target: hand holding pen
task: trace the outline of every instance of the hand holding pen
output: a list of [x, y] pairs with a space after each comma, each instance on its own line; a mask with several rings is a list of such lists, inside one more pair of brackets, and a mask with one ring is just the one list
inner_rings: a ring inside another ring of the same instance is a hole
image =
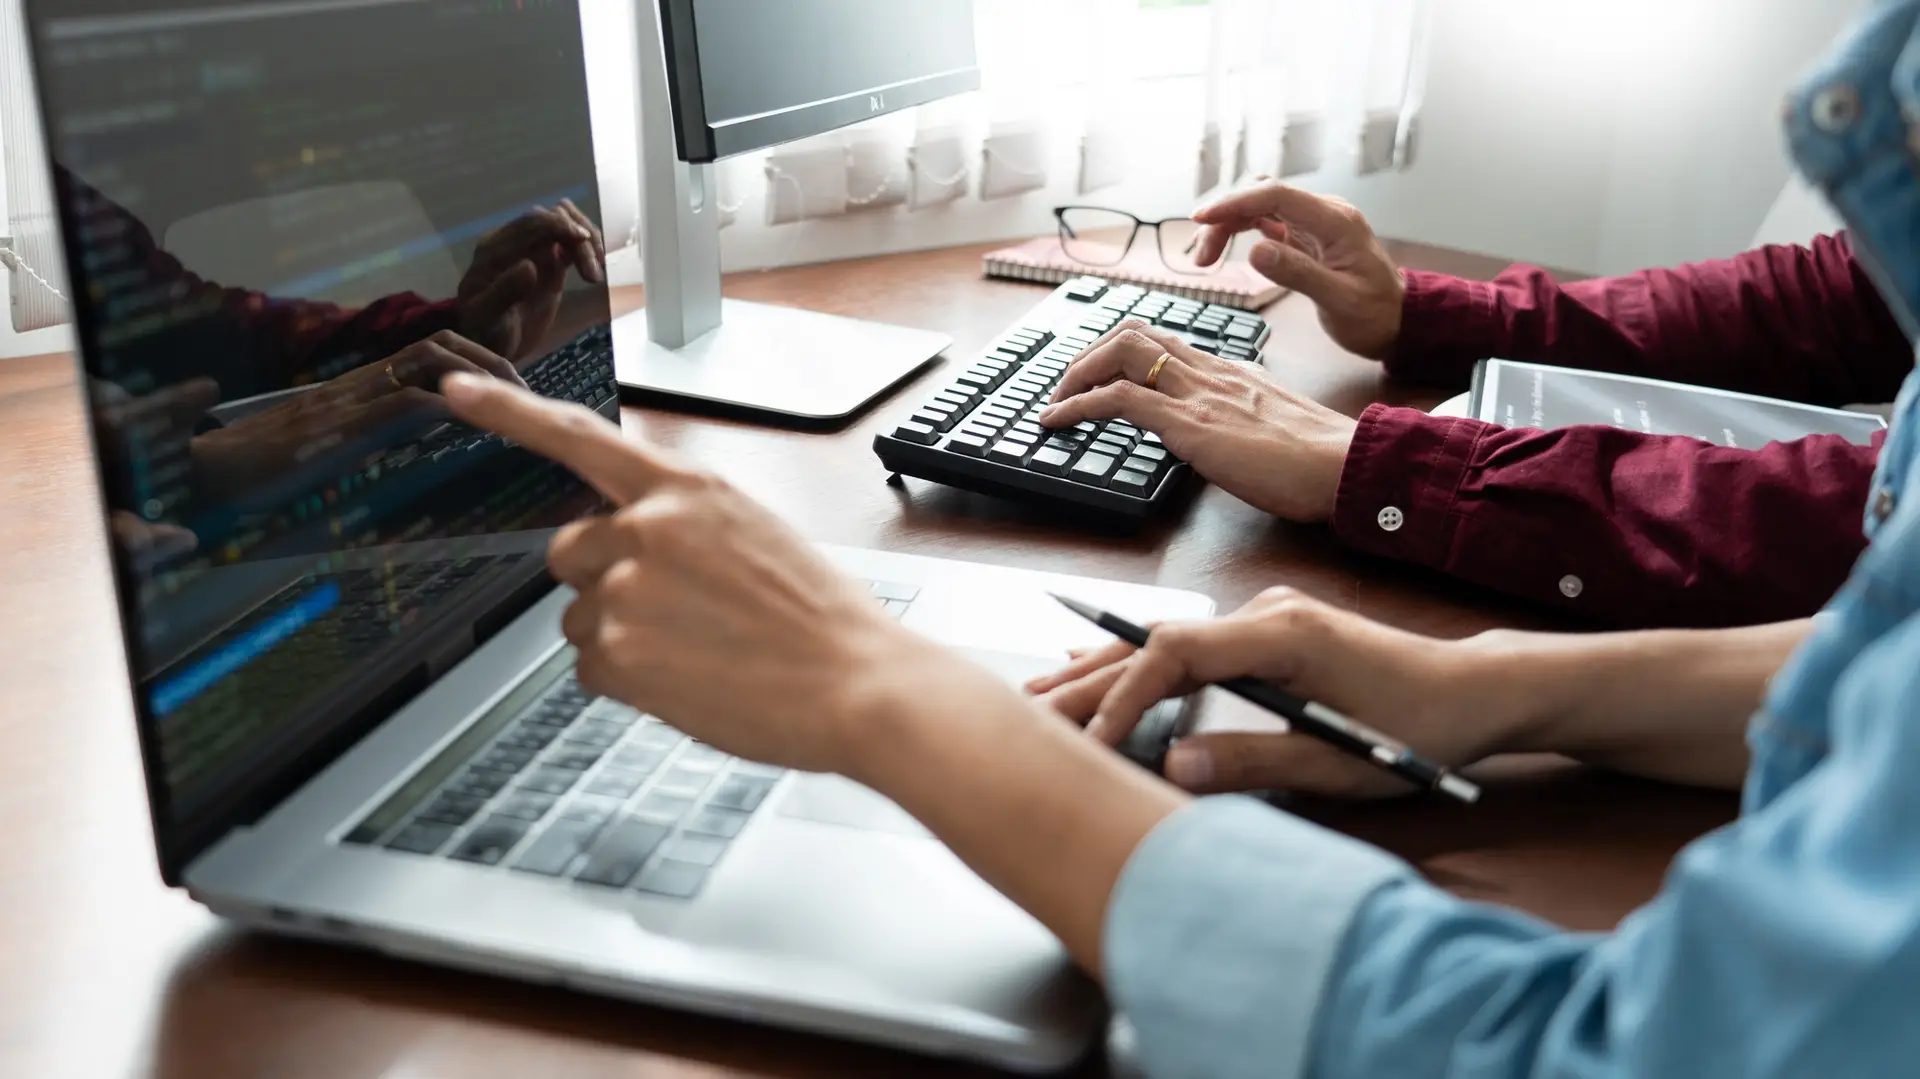
[[[1289, 733], [1250, 730], [1210, 731], [1182, 738], [1167, 756], [1166, 777], [1195, 793], [1281, 788], [1325, 795], [1372, 797], [1432, 788], [1467, 802], [1478, 790], [1453, 768], [1516, 747], [1527, 726], [1526, 694], [1516, 693], [1516, 674], [1495, 649], [1405, 633], [1284, 589], [1275, 589], [1225, 618], [1160, 627], [1142, 651], [1124, 638], [1146, 639], [1147, 631], [1109, 615], [1099, 623], [1124, 639], [1086, 654], [1064, 669], [1027, 687], [1108, 744], [1120, 742], [1155, 702], [1217, 683], [1288, 719]], [[1353, 722], [1356, 715], [1390, 732]], [[1107, 613], [1091, 609], [1083, 615], [1096, 619]]]

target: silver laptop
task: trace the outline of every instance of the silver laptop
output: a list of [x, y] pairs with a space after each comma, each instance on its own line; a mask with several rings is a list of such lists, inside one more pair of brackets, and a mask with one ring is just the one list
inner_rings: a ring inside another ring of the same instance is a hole
[[[437, 329], [469, 327], [473, 290], [447, 296], [445, 264], [477, 274], [481, 240], [563, 197], [600, 219], [577, 8], [556, 3], [499, 13], [457, 4], [241, 5], [74, 18], [52, 0], [29, 9], [84, 359], [139, 730], [162, 876], [214, 910], [243, 923], [516, 978], [1040, 1070], [1068, 1064], [1086, 1049], [1104, 1018], [1101, 1000], [1043, 928], [991, 890], [895, 806], [852, 783], [741, 762], [577, 686], [556, 621], [568, 598], [544, 573], [543, 549], [555, 526], [602, 507], [575, 478], [522, 450], [449, 423], [430, 397], [387, 393], [385, 359]], [[1202, 617], [1212, 605], [1193, 594], [878, 552], [827, 551], [902, 623], [1019, 680], [1102, 638], [1045, 596], [1060, 590], [1144, 620]], [[538, 390], [615, 414], [607, 291], [573, 272], [522, 371]], [[361, 379], [355, 394], [285, 393], [338, 378]], [[1173, 717], [1135, 750], [1151, 758]]]

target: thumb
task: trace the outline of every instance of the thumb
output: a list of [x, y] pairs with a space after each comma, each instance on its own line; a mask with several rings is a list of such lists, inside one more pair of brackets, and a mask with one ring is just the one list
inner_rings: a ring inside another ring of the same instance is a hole
[[1263, 239], [1253, 247], [1249, 255], [1249, 262], [1255, 270], [1275, 283], [1306, 296], [1317, 304], [1325, 305], [1342, 285], [1340, 277], [1319, 261], [1295, 247], [1270, 239]]
[[1170, 782], [1193, 793], [1204, 794], [1281, 789], [1316, 795], [1342, 797], [1373, 797], [1413, 791], [1389, 775], [1312, 738], [1288, 733], [1250, 732], [1219, 732], [1187, 736], [1172, 746], [1166, 756], [1165, 773]]

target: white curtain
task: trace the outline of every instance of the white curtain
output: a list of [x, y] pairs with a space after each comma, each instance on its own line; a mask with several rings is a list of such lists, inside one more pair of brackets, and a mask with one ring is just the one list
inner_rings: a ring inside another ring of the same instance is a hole
[[[925, 108], [911, 129], [876, 125], [873, 133], [836, 133], [754, 157], [764, 183], [778, 187], [767, 223], [838, 215], [872, 207], [839, 196], [837, 176], [816, 199], [796, 188], [821, 173], [821, 147], [864, 145], [867, 176], [872, 176], [876, 141], [892, 140], [891, 157], [910, 175], [934, 157], [949, 164], [946, 175], [915, 176], [910, 198], [887, 200], [882, 206], [907, 205], [902, 214], [967, 198], [989, 201], [1046, 189], [1084, 195], [1131, 180], [1191, 198], [1254, 173], [1297, 177], [1333, 170], [1362, 174], [1410, 166], [1417, 141], [1431, 0], [975, 0], [983, 90], [963, 100]], [[971, 183], [957, 183], [953, 162], [962, 163]]]
[[7, 270], [11, 325], [18, 333], [64, 323], [70, 318], [66, 299], [59, 230], [29, 64], [23, 15], [19, 0], [0, 0], [0, 146], [4, 147], [6, 227], [0, 234], [7, 241], [0, 260]]
[[[1431, 0], [975, 0], [983, 89], [977, 93], [720, 165], [729, 265], [750, 267], [1042, 233], [1055, 203], [1085, 199], [1160, 217], [1182, 212], [1210, 190], [1255, 173], [1300, 177], [1329, 172], [1363, 173], [1408, 166], [1416, 146]], [[13, 323], [19, 330], [65, 320], [59, 248], [20, 24], [19, 0], [0, 0], [0, 139], [4, 139], [8, 226], [18, 263], [10, 275]], [[581, 0], [608, 246], [637, 245], [639, 197], [631, 26], [636, 2], [650, 18], [652, 0]], [[631, 253], [615, 257], [614, 280], [630, 279], [637, 265]]]

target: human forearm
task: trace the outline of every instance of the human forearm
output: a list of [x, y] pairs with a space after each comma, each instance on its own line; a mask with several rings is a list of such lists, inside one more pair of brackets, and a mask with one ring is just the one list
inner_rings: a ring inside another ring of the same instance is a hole
[[1594, 635], [1495, 633], [1466, 643], [1489, 677], [1508, 679], [1520, 699], [1513, 710], [1520, 719], [1506, 749], [1556, 752], [1603, 767], [1659, 780], [1725, 788], [1737, 787], [1748, 767], [1745, 726], [1761, 702], [1768, 680], [1807, 635], [1811, 619], [1736, 629], [1648, 631]]
[[1133, 851], [1160, 821], [1186, 803], [1186, 796], [1121, 759], [985, 671], [932, 644], [915, 639], [874, 670], [854, 709], [860, 717], [848, 774], [899, 802], [988, 882], [1058, 935], [1081, 965], [1097, 975], [1101, 969], [1101, 931], [1113, 888]]
[[1745, 451], [1688, 439], [1593, 426], [1538, 432], [1373, 405], [1361, 416], [1342, 469], [1331, 524], [1338, 539], [1366, 552], [1432, 567], [1453, 576], [1617, 628], [1752, 625], [1807, 616], [1833, 595], [1866, 544], [1860, 522], [1878, 450], [1822, 435]]
[[1394, 376], [1422, 382], [1464, 385], [1476, 360], [1493, 356], [1579, 368], [1626, 373], [1834, 404], [1888, 401], [1911, 366], [1911, 348], [1841, 237], [1818, 237], [1808, 246], [1768, 246], [1727, 259], [1564, 284], [1539, 268], [1518, 265], [1488, 283], [1408, 270], [1399, 340], [1385, 362]]

